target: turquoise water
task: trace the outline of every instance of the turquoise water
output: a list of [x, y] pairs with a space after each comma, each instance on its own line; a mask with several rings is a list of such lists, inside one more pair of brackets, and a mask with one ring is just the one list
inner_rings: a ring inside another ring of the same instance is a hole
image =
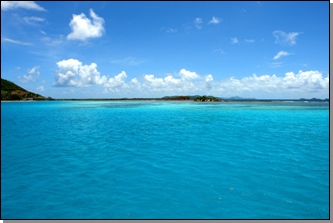
[[259, 103], [204, 103], [182, 102], [140, 101], [91, 101], [59, 102], [49, 102], [1, 103], [1, 219], [143, 219], [292, 219], [329, 219], [329, 107], [327, 103], [289, 103], [285, 102]]

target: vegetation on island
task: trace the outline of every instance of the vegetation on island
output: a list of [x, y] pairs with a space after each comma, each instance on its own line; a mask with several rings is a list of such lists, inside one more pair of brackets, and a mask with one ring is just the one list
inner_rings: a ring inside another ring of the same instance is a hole
[[162, 100], [190, 100], [192, 99], [188, 96], [165, 96], [167, 97], [163, 97]]
[[207, 96], [203, 95], [205, 96], [200, 96], [195, 98], [194, 101], [209, 102], [217, 102], [221, 100], [212, 96]]
[[53, 99], [49, 97], [47, 98], [41, 95], [31, 92], [30, 92], [23, 88], [17, 85], [10, 81], [1, 78], [1, 98], [2, 102], [4, 100], [49, 100]]
[[163, 100], [190, 100], [204, 102], [214, 102], [221, 101], [221, 99], [211, 96], [202, 95], [204, 96], [197, 95], [193, 95], [195, 96], [166, 96], [160, 99]]
[[329, 99], [327, 98], [323, 99], [313, 98], [309, 99], [301, 98], [298, 100], [303, 101], [318, 101], [316, 102], [321, 101], [329, 101]]

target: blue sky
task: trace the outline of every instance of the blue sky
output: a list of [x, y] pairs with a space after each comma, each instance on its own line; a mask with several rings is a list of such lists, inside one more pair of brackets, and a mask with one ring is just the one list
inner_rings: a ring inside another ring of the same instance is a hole
[[234, 96], [277, 99], [282, 98], [329, 98], [329, 2], [256, 2], [89, 2], [7, 2], [1, 1], [1, 76], [31, 91], [55, 98], [108, 98], [131, 97], [160, 97], [170, 95], [190, 95], [201, 94], [228, 97]]

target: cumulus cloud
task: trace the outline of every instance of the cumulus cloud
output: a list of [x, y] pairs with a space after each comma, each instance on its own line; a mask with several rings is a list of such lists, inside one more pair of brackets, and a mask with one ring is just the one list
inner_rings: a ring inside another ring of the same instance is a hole
[[161, 95], [171, 95], [180, 94], [184, 95], [199, 94], [212, 94], [223, 97], [223, 96], [246, 95], [256, 97], [263, 95], [261, 98], [286, 98], [295, 96], [295, 98], [300, 97], [327, 97], [329, 86], [329, 76], [323, 77], [322, 73], [318, 71], [304, 71], [300, 70], [298, 73], [288, 72], [281, 76], [274, 74], [269, 76], [268, 74], [259, 76], [255, 74], [241, 78], [236, 78], [232, 77], [222, 80], [216, 80], [212, 74], [200, 74], [183, 68], [179, 72], [172, 74], [167, 74], [163, 77], [156, 76], [155, 74], [144, 74], [139, 78], [135, 78], [127, 80], [128, 76], [124, 70], [113, 77], [102, 76], [97, 70], [97, 66], [94, 62], [89, 65], [83, 65], [79, 60], [72, 59], [57, 62], [58, 70], [55, 76], [56, 81], [55, 86], [62, 86], [85, 87], [95, 85], [99, 85], [104, 88], [105, 93], [113, 92], [136, 96], [149, 93], [152, 95], [160, 94]]
[[279, 77], [274, 74], [270, 76], [271, 75], [266, 75], [258, 76], [255, 74], [249, 77], [245, 77], [241, 79], [230, 78], [219, 83], [219, 88], [216, 89], [223, 93], [228, 93], [232, 92], [237, 94], [242, 93], [258, 92], [265, 93], [269, 93], [273, 94], [278, 95], [282, 93], [299, 95], [310, 94], [308, 93], [319, 92], [324, 94], [327, 93], [328, 95], [329, 81], [329, 77], [323, 78], [322, 74], [318, 71], [305, 71], [300, 70], [297, 74], [290, 72], [286, 73], [284, 77]]
[[157, 91], [164, 90], [166, 86], [166, 84], [162, 78], [154, 78], [156, 77], [152, 74], [148, 74], [144, 75], [144, 81], [143, 86], [146, 87], [151, 90]]
[[[329, 79], [328, 75], [325, 79], [319, 71], [299, 71], [298, 73], [288, 72], [284, 76], [270, 75], [264, 75], [258, 76], [254, 74], [250, 76], [239, 79], [232, 77], [224, 80], [218, 81], [214, 79], [212, 74], [204, 75], [198, 75], [198, 78], [194, 79], [175, 78], [174, 76], [170, 75], [163, 78], [157, 77], [153, 74], [146, 74], [143, 78], [143, 82], [141, 90], [151, 92], [160, 92], [168, 95], [177, 93], [186, 94], [193, 94], [201, 93], [205, 94], [210, 93], [222, 96], [227, 95], [251, 94], [256, 95], [261, 94], [266, 96], [269, 95], [272, 97], [279, 97], [279, 95], [289, 96], [296, 95], [300, 96], [304, 95], [313, 96], [314, 93], [318, 93], [319, 96], [328, 94], [329, 83]], [[182, 72], [180, 71], [178, 75]]]
[[234, 44], [235, 44], [239, 42], [237, 38], [235, 37], [233, 38], [231, 38], [231, 43]]
[[32, 68], [27, 70], [27, 71], [29, 75], [23, 75], [23, 77], [20, 76], [18, 77], [21, 82], [23, 82], [36, 81], [38, 78], [40, 74], [39, 70], [39, 66], [35, 66]]
[[287, 33], [283, 31], [277, 30], [273, 32], [273, 36], [274, 35], [276, 39], [275, 43], [281, 44], [284, 45], [295, 45], [296, 43], [296, 37], [301, 33], [295, 32], [293, 32]]
[[143, 89], [152, 92], [181, 92], [188, 87], [188, 85], [192, 83], [191, 82], [180, 79], [175, 78], [171, 75], [169, 75], [164, 78], [160, 78], [156, 77], [152, 74], [146, 74], [148, 75], [144, 75], [144, 80], [142, 86], [145, 88]]
[[143, 85], [142, 83], [143, 90], [146, 90], [152, 92], [168, 92], [173, 93], [177, 92], [180, 93], [193, 92], [193, 93], [197, 90], [201, 88], [201, 86], [195, 84], [195, 83], [199, 83], [200, 79], [201, 81], [200, 85], [204, 85], [203, 79], [200, 75], [195, 72], [191, 72], [191, 71], [185, 69], [181, 69], [176, 75], [181, 77], [180, 78], [176, 78], [170, 74], [163, 78], [157, 77], [156, 78], [154, 74], [148, 74], [144, 75], [143, 80]]
[[179, 78], [169, 75], [163, 78], [157, 77], [153, 74], [146, 74], [143, 78], [143, 83], [141, 86], [141, 92], [158, 92], [166, 95], [179, 94], [206, 94], [208, 93], [220, 96], [249, 95], [264, 95], [262, 98], [272, 97], [270, 98], [301, 97], [305, 96], [310, 97], [317, 96], [324, 97], [328, 94], [329, 84], [329, 76], [325, 77], [318, 71], [300, 71], [298, 73], [288, 72], [284, 76], [270, 75], [264, 75], [258, 76], [254, 74], [250, 76], [239, 79], [232, 77], [224, 80], [218, 81], [214, 79], [212, 74], [204, 75], [198, 75], [198, 79], [184, 79], [183, 77]]
[[45, 9], [37, 4], [33, 1], [1, 1], [1, 9], [2, 11], [13, 10], [19, 8], [21, 8], [29, 10], [46, 11]]
[[135, 78], [134, 78], [130, 81], [129, 85], [131, 89], [136, 90], [140, 90], [141, 89], [141, 85], [139, 81]]
[[276, 60], [282, 57], [283, 56], [287, 56], [291, 54], [285, 51], [279, 51], [274, 57], [273, 59]]
[[122, 71], [121, 73], [117, 75], [113, 78], [109, 78], [109, 80], [108, 81], [104, 83], [104, 86], [108, 88], [116, 91], [122, 88], [128, 87], [127, 86], [124, 80], [125, 80], [127, 76], [125, 71]]
[[203, 22], [202, 18], [199, 17], [194, 20], [194, 24], [197, 29], [201, 29], [202, 28], [202, 24]]
[[101, 76], [97, 69], [97, 63], [92, 63], [89, 65], [82, 65], [82, 62], [75, 59], [69, 59], [67, 60], [63, 60], [56, 63], [58, 67], [58, 71], [55, 75], [55, 81], [54, 86], [64, 87], [69, 86], [82, 87], [86, 87], [94, 85], [100, 85], [105, 83], [108, 77], [104, 76]]
[[213, 16], [211, 20], [210, 20], [208, 24], [219, 24], [222, 20], [221, 19], [214, 16]]
[[214, 80], [212, 75], [211, 74], [207, 74], [209, 75], [206, 75], [205, 80], [206, 84], [205, 82], [206, 86], [207, 89], [212, 89], [213, 88]]
[[201, 78], [200, 77], [196, 72], [192, 72], [187, 70], [183, 68], [183, 69], [180, 70], [179, 74], [182, 78], [182, 79], [186, 80], [195, 79]]
[[2, 36], [1, 41], [6, 42], [12, 43], [20, 45], [32, 45], [32, 43], [24, 42], [17, 40], [10, 39], [8, 38], [3, 38]]
[[108, 90], [115, 92], [118, 92], [122, 89], [140, 89], [141, 85], [139, 81], [135, 78], [134, 78], [128, 83], [125, 82], [127, 75], [125, 71], [123, 71], [117, 75], [109, 78], [105, 75], [101, 75], [97, 69], [97, 63], [92, 63], [89, 65], [84, 65], [79, 61], [75, 59], [69, 59], [57, 62], [58, 69], [55, 75], [55, 81], [54, 86], [63, 87], [70, 87], [68, 86], [77, 87], [87, 87], [97, 85], [103, 86], [106, 90], [104, 91], [108, 92]]
[[78, 15], [73, 14], [73, 18], [69, 24], [70, 28], [71, 27], [72, 31], [67, 37], [67, 39], [72, 40], [78, 40], [85, 41], [90, 38], [97, 38], [102, 36], [105, 30], [103, 25], [104, 23], [104, 19], [100, 17], [96, 14], [94, 12], [91, 8], [90, 10], [90, 15], [92, 19], [93, 20], [88, 19], [85, 14], [81, 13], [82, 14]]

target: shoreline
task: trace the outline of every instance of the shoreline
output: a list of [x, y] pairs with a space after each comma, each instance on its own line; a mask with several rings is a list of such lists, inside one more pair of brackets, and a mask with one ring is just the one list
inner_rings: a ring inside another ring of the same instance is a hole
[[1, 100], [1, 102], [37, 102], [37, 100], [33, 101], [34, 100], [16, 100], [18, 101], [12, 100]]
[[61, 101], [66, 102], [64, 101], [70, 102], [70, 101], [74, 102], [81, 101], [101, 101], [99, 102], [105, 101], [103, 102], [112, 101], [142, 101], [171, 102], [183, 102], [204, 103], [268, 103], [272, 102], [295, 103], [328, 103], [329, 105], [329, 100], [318, 100], [314, 101], [308, 100], [310, 101], [299, 100], [277, 99], [265, 99], [259, 100], [261, 99], [253, 100], [230, 100], [210, 101], [206, 101], [184, 100], [169, 100], [148, 98], [146, 99], [134, 99], [130, 98], [132, 99], [65, 99], [43, 100], [2, 100], [1, 102], [7, 103], [11, 102], [20, 103], [20, 102], [24, 103], [29, 102], [27, 103], [34, 102], [50, 102], [52, 101], [57, 102]]

